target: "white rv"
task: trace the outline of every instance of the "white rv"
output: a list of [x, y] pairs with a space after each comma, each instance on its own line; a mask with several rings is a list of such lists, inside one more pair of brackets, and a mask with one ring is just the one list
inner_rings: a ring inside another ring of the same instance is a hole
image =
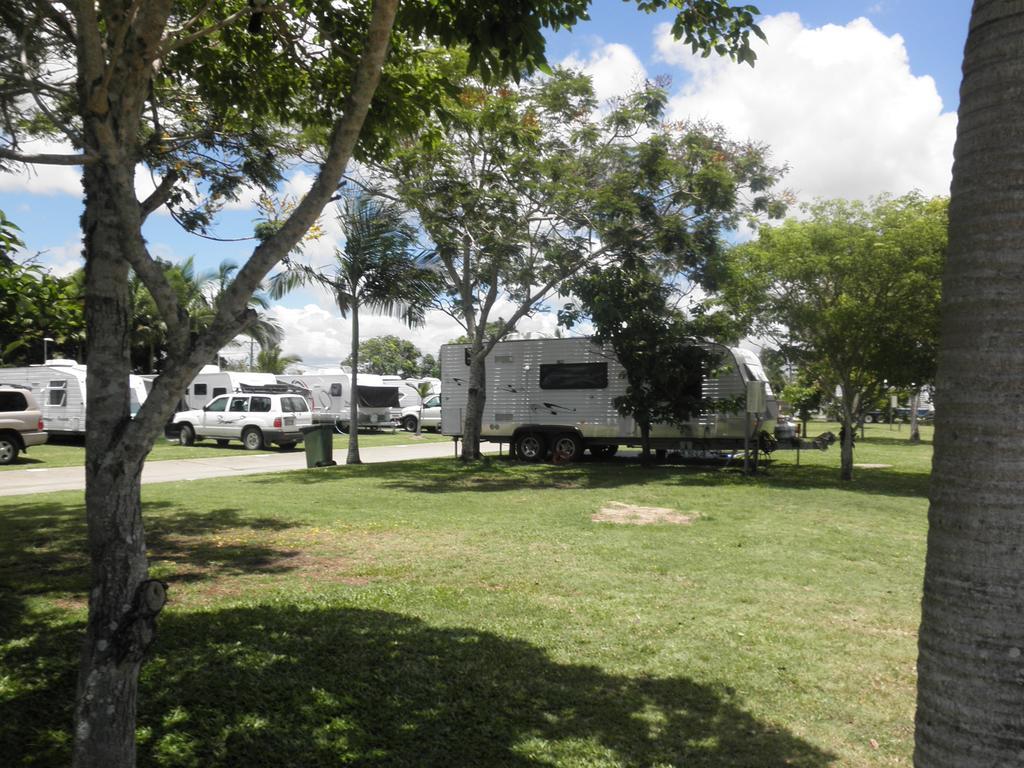
[[[12, 384], [29, 388], [39, 403], [45, 429], [49, 433], [57, 435], [83, 435], [86, 429], [86, 366], [70, 359], [52, 359], [42, 364], [0, 369], [0, 384]], [[152, 381], [133, 374], [129, 378], [131, 416], [135, 415], [144, 403], [152, 385]]]
[[[301, 374], [276, 376], [278, 382], [310, 390], [312, 399], [313, 417], [315, 422], [335, 424], [339, 429], [348, 430], [350, 421], [350, 407], [352, 391], [352, 373], [342, 369], [313, 369]], [[392, 409], [399, 409], [400, 397], [399, 387], [378, 375], [360, 373], [357, 377], [357, 401], [358, 423], [360, 427], [389, 427], [394, 424]]]
[[222, 395], [241, 391], [242, 386], [257, 386], [276, 385], [278, 381], [276, 375], [269, 373], [230, 371], [222, 371], [217, 365], [208, 365], [203, 367], [187, 388], [179, 410], [200, 410], [214, 398]]
[[[614, 453], [618, 446], [640, 446], [640, 429], [632, 418], [619, 415], [613, 401], [627, 392], [627, 377], [610, 344], [595, 344], [588, 338], [547, 338], [498, 342], [486, 362], [486, 397], [481, 436], [484, 440], [509, 443], [520, 458], [539, 460], [555, 451], [567, 459], [578, 459], [586, 448], [596, 455]], [[742, 408], [735, 412], [726, 410], [704, 413], [681, 425], [656, 424], [651, 427], [652, 446], [658, 451], [677, 451], [686, 456], [699, 456], [709, 451], [742, 448], [747, 428], [747, 416]], [[711, 375], [703, 377], [702, 396], [712, 400], [737, 402], [746, 395], [746, 381], [763, 381], [767, 394], [765, 411], [757, 416], [751, 430], [772, 432], [779, 410], [758, 357], [747, 349], [708, 345], [720, 358]], [[441, 430], [444, 435], [461, 437], [468, 396], [468, 345], [444, 345], [441, 349], [443, 400]]]

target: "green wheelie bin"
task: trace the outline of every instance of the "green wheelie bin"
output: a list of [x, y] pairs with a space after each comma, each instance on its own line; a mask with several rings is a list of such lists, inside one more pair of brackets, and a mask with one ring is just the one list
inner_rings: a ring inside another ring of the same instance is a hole
[[309, 427], [300, 428], [304, 438], [305, 453], [307, 466], [309, 468], [329, 466], [333, 466], [337, 463], [332, 460], [333, 442], [333, 424], [316, 424]]

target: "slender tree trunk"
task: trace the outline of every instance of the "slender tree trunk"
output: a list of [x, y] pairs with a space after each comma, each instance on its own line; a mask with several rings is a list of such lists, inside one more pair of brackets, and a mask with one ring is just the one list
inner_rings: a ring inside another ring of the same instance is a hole
[[484, 408], [486, 401], [486, 377], [485, 358], [481, 344], [474, 343], [471, 354], [466, 412], [464, 416], [463, 441], [461, 458], [463, 462], [475, 460], [480, 457], [480, 441]]
[[651, 427], [649, 419], [643, 419], [638, 422], [641, 433], [641, 465], [645, 467], [653, 465], [651, 458], [650, 427]]
[[357, 374], [359, 361], [358, 357], [359, 337], [359, 325], [358, 302], [353, 300], [351, 311], [351, 338], [352, 382], [350, 397], [350, 415], [347, 464], [361, 464], [358, 445], [359, 423]]
[[910, 406], [910, 429], [909, 442], [916, 444], [920, 442], [919, 422], [917, 413], [920, 399], [920, 389], [916, 389], [911, 397]]
[[83, 221], [86, 254], [86, 318], [90, 352], [87, 376], [86, 507], [92, 588], [89, 597], [89, 619], [80, 662], [76, 701], [73, 765], [80, 768], [135, 765], [135, 725], [137, 681], [143, 655], [153, 636], [153, 620], [162, 605], [163, 588], [157, 584], [157, 601], [147, 590], [147, 562], [140, 496], [141, 465], [152, 443], [128, 452], [134, 461], [124, 465], [117, 457], [121, 434], [130, 419], [130, 397], [127, 382], [130, 370], [128, 265], [121, 256], [121, 229], [106, 191], [110, 184], [101, 166], [85, 169], [86, 206]]
[[855, 426], [854, 417], [856, 410], [856, 403], [851, 401], [847, 395], [849, 390], [843, 389], [841, 444], [841, 458], [840, 479], [846, 481], [852, 480], [853, 474], [853, 453], [854, 431]]
[[1024, 503], [1024, 432], [1021, 420], [1021, 383], [1024, 379], [1024, 301], [1024, 9], [1024, 3], [1001, 0], [975, 0], [965, 52], [949, 217], [949, 243], [945, 268], [937, 381], [936, 424], [928, 540], [919, 642], [915, 764], [919, 768], [986, 768], [1024, 765]]

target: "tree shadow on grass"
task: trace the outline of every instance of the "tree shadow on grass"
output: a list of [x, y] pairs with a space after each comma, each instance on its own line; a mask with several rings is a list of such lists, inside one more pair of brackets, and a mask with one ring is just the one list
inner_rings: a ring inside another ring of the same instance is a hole
[[[32, 502], [0, 505], [0, 642], [10, 636], [11, 627], [26, 613], [25, 601], [36, 596], [58, 600], [68, 609], [85, 609], [90, 573], [85, 516], [81, 503]], [[288, 560], [297, 553], [272, 547], [258, 541], [213, 541], [215, 534], [235, 530], [276, 531], [296, 525], [272, 518], [245, 516], [235, 509], [223, 508], [201, 513], [176, 510], [169, 503], [149, 502], [144, 505], [148, 557], [151, 564], [160, 563], [159, 577], [173, 583], [213, 579], [225, 575], [281, 573], [293, 569]]]
[[624, 458], [603, 462], [584, 462], [570, 465], [530, 464], [504, 459], [487, 458], [475, 464], [464, 465], [457, 461], [441, 459], [368, 464], [254, 477], [253, 482], [275, 486], [341, 484], [358, 478], [378, 481], [385, 488], [412, 492], [441, 494], [457, 492], [495, 493], [528, 490], [621, 488], [655, 482], [686, 486], [737, 486], [807, 490], [835, 489], [849, 492], [912, 497], [927, 497], [928, 473], [898, 471], [890, 469], [856, 469], [852, 482], [840, 481], [838, 468], [810, 464], [797, 467], [791, 464], [774, 462], [754, 477], [742, 475], [742, 464], [666, 464], [643, 468], [636, 459]]
[[[170, 613], [161, 619], [155, 657], [144, 666], [140, 696], [140, 766], [333, 766], [398, 767], [501, 766], [527, 768], [555, 765], [686, 766], [690, 768], [825, 767], [836, 758], [781, 728], [754, 718], [728, 686], [701, 684], [686, 677], [650, 678], [613, 675], [590, 665], [557, 663], [541, 647], [469, 628], [434, 628], [417, 619], [380, 611], [259, 606], [202, 613]], [[66, 763], [74, 679], [70, 671], [40, 677], [38, 661], [60, 652], [59, 638], [41, 632], [7, 654], [13, 680], [34, 676], [36, 684], [18, 695], [0, 699], [0, 751], [43, 764]]]

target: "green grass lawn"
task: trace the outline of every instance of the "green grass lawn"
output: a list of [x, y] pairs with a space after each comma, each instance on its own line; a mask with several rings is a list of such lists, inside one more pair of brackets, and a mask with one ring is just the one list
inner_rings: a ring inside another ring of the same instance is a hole
[[[643, 469], [628, 459], [564, 466], [511, 464], [497, 459], [468, 469], [451, 460], [364, 465], [143, 488], [152, 571], [170, 584], [170, 597], [140, 683], [139, 764], [143, 766], [612, 766], [736, 768], [910, 765], [917, 640], [931, 444], [908, 445], [903, 433], [876, 425], [857, 446], [856, 462], [881, 466], [857, 470], [851, 484], [838, 481], [838, 450], [780, 454], [764, 474], [747, 479], [731, 468], [676, 466]], [[7, 766], [68, 764], [70, 720], [87, 582], [81, 493], [0, 498], [0, 751]], [[671, 509], [694, 518], [690, 524], [623, 525], [591, 519], [609, 502]]]
[[[84, 464], [84, 444], [81, 439], [58, 438], [53, 442], [30, 448], [27, 453], [20, 454], [16, 463], [0, 467], [0, 471], [9, 470], [80, 466]], [[230, 441], [225, 447], [218, 446], [213, 439], [202, 440], [192, 446], [181, 446], [175, 441], [160, 439], [156, 443], [147, 460], [152, 461], [179, 459], [227, 457], [246, 450], [239, 441]], [[392, 431], [361, 430], [359, 437], [360, 448], [413, 444], [423, 442], [448, 442], [452, 439], [433, 432], [424, 432], [419, 436], [400, 429]], [[347, 451], [348, 434], [335, 434], [333, 444], [335, 453]], [[262, 452], [276, 452], [280, 450], [277, 446], [271, 446]]]

